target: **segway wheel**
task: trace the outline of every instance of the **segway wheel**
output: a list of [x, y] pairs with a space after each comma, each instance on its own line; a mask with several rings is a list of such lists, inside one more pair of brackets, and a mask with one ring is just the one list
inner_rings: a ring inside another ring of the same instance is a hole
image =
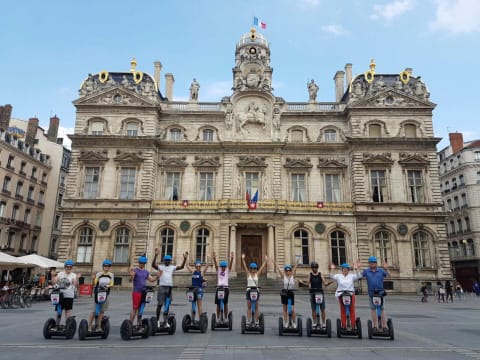
[[157, 318], [153, 316], [150, 319], [150, 328], [151, 332], [150, 335], [152, 336], [156, 335], [156, 334], [158, 330], [157, 322]]
[[147, 338], [149, 337], [151, 330], [150, 326], [150, 322], [149, 319], [142, 319], [141, 326], [142, 324], [143, 331], [142, 338], [146, 339]]
[[356, 323], [355, 321], [356, 326], [358, 339], [362, 339], [362, 329], [361, 322], [360, 318], [356, 318]]
[[126, 341], [130, 340], [131, 336], [132, 338], [133, 329], [133, 325], [131, 321], [127, 319], [122, 322], [120, 330], [121, 336], [122, 339]]
[[262, 312], [261, 314], [260, 312], [259, 319], [260, 334], [264, 334], [265, 326], [264, 320], [264, 316]]
[[278, 332], [279, 336], [283, 336], [283, 326], [284, 326], [283, 322], [283, 318], [281, 317], [279, 317], [278, 320]]
[[24, 303], [27, 308], [30, 308], [32, 304], [32, 300], [30, 296], [24, 298]]
[[228, 327], [229, 331], [232, 331], [233, 327], [233, 316], [232, 312], [229, 312], [228, 315]]
[[245, 334], [246, 326], [246, 317], [244, 314], [241, 319], [241, 334]]
[[171, 315], [167, 320], [168, 324], [169, 322], [170, 328], [168, 334], [171, 335], [175, 334], [176, 328], [176, 320], [175, 316]]
[[298, 317], [297, 318], [297, 325], [298, 335], [301, 337], [303, 334], [302, 319]]
[[331, 321], [332, 320], [328, 319], [326, 321], [326, 329], [327, 337], [330, 338], [331, 338], [332, 334], [332, 326]]
[[65, 338], [67, 339], [71, 339], [74, 337], [76, 330], [76, 321], [74, 317], [70, 317], [66, 319], [65, 330]]
[[53, 318], [49, 318], [45, 323], [43, 329], [43, 334], [45, 339], [50, 339], [51, 337], [50, 330], [55, 327], [56, 323], [54, 319]]
[[205, 333], [208, 327], [208, 318], [205, 312], [200, 315], [199, 323], [200, 331], [201, 333]]
[[311, 337], [312, 331], [312, 319], [310, 318], [308, 318], [306, 324], [306, 333], [307, 337]]
[[337, 338], [341, 338], [341, 330], [342, 332], [341, 325], [341, 320], [337, 318], [336, 324]]
[[84, 319], [82, 319], [79, 324], [78, 332], [78, 336], [79, 340], [85, 340], [86, 337], [88, 332], [88, 321]]
[[182, 320], [182, 329], [184, 333], [187, 333], [189, 329], [188, 329], [190, 325], [191, 322], [190, 315], [189, 316], [188, 314], [184, 316]]
[[394, 330], [393, 323], [391, 318], [390, 317], [387, 321], [387, 325], [389, 330], [389, 334], [390, 340], [394, 340]]
[[101, 337], [103, 339], [107, 339], [109, 335], [110, 329], [110, 322], [108, 318], [106, 320], [105, 317], [102, 321], [101, 328], [102, 326], [103, 333]]
[[211, 330], [214, 331], [216, 326], [216, 314], [214, 313], [212, 313], [211, 320]]
[[372, 339], [373, 335], [373, 329], [372, 320], [368, 320], [367, 322], [367, 326], [368, 338], [371, 339]]

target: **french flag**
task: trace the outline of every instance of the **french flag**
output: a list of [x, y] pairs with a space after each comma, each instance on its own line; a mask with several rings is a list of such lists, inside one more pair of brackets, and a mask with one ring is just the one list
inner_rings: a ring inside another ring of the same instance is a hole
[[256, 17], [254, 17], [253, 20], [253, 25], [259, 27], [263, 28], [261, 29], [266, 29], [267, 25], [265, 22], [261, 21]]
[[258, 195], [258, 191], [257, 189], [254, 195], [250, 200], [248, 205], [249, 209], [255, 210], [257, 207]]

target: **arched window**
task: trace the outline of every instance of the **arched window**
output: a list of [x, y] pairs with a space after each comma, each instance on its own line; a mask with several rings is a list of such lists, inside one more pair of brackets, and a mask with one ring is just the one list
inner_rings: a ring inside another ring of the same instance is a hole
[[182, 133], [180, 129], [175, 128], [170, 130], [170, 140], [173, 141], [180, 141]]
[[346, 263], [346, 241], [345, 234], [341, 231], [333, 231], [330, 236], [331, 243], [332, 263], [338, 266], [342, 264], [342, 263]]
[[380, 262], [384, 261], [388, 263], [392, 262], [391, 243], [389, 233], [385, 231], [380, 231], [375, 234], [374, 239], [375, 237], [375, 246], [376, 256], [381, 260]]
[[294, 254], [296, 258], [300, 257], [300, 264], [309, 264], [310, 260], [309, 259], [309, 238], [308, 233], [305, 229], [300, 229], [294, 232]]
[[210, 233], [208, 229], [206, 228], [201, 228], [197, 231], [196, 240], [196, 256], [195, 260], [199, 260], [203, 262], [206, 262], [206, 253], [207, 241]]
[[369, 132], [369, 137], [381, 137], [381, 126], [377, 124], [370, 124], [368, 128]]
[[134, 122], [130, 122], [126, 124], [126, 132], [127, 136], [137, 136], [138, 134], [138, 130], [139, 126], [138, 123]]
[[416, 125], [412, 124], [406, 124], [405, 126], [404, 124], [405, 136], [405, 137], [412, 138], [418, 137], [417, 136], [417, 132]]
[[212, 142], [214, 138], [214, 131], [211, 129], [204, 129], [202, 133], [203, 135], [203, 141]]
[[292, 130], [291, 133], [291, 141], [294, 142], [303, 142], [303, 131], [301, 130]]
[[104, 133], [104, 127], [105, 123], [102, 121], [95, 121], [91, 123], [90, 127], [90, 131], [91, 135], [103, 135]]
[[423, 231], [418, 231], [413, 234], [413, 238], [414, 262], [416, 268], [424, 268], [431, 267], [431, 263], [429, 247], [429, 238], [427, 233]]
[[76, 263], [92, 263], [92, 252], [93, 248], [94, 232], [92, 228], [86, 227], [80, 228], [79, 235], [77, 251], [77, 258]]
[[325, 142], [336, 142], [337, 140], [337, 134], [336, 130], [330, 129], [326, 130], [325, 129], [324, 136]]
[[169, 228], [166, 228], [161, 231], [160, 235], [161, 251], [161, 258], [162, 260], [165, 255], [172, 255], [173, 253], [173, 246], [174, 238], [175, 234], [173, 229]]
[[115, 236], [114, 254], [113, 261], [115, 263], [128, 263], [129, 256], [130, 233], [129, 228], [123, 227], [116, 229]]

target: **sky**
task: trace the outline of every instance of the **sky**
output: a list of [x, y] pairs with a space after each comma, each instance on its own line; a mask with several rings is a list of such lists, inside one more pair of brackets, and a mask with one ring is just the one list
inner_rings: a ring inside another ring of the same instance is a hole
[[478, 100], [476, 76], [480, 65], [480, 0], [472, 0], [180, 0], [99, 0], [46, 0], [7, 1], [1, 7], [0, 38], [0, 63], [3, 67], [0, 79], [0, 105], [9, 104], [13, 106], [12, 117], [23, 119], [38, 117], [43, 128], [47, 130], [50, 116], [56, 115], [61, 119], [61, 133], [72, 133], [75, 120], [75, 108], [72, 103], [78, 96], [78, 89], [89, 73], [129, 71], [132, 57], [137, 59], [137, 70], [153, 74], [153, 61], [160, 60], [163, 66], [160, 90], [165, 94], [164, 73], [173, 73], [175, 80], [173, 100], [188, 100], [190, 83], [195, 77], [200, 84], [199, 101], [220, 101], [222, 97], [231, 95], [235, 45], [242, 35], [250, 31], [254, 16], [267, 25], [265, 29], [259, 29], [270, 44], [274, 95], [282, 97], [288, 102], [308, 102], [307, 81], [314, 79], [320, 88], [317, 98], [319, 102], [335, 102], [334, 75], [348, 63], [353, 63], [353, 75], [368, 71], [370, 59], [375, 59], [377, 74], [397, 74], [406, 68], [413, 68], [413, 76], [421, 76], [431, 94], [430, 100], [437, 105], [433, 113], [435, 136], [444, 139], [436, 146], [439, 150], [448, 145], [448, 132], [463, 132], [465, 141], [480, 139], [480, 132], [473, 106]]

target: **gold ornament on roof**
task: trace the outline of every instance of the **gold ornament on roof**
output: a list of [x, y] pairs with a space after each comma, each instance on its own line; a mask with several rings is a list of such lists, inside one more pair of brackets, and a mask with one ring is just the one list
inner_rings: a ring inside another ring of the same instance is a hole
[[400, 71], [399, 77], [401, 82], [406, 85], [409, 82], [411, 74], [410, 71], [406, 70], [405, 70], [401, 72]]
[[131, 61], [131, 67], [130, 71], [133, 72], [135, 71], [137, 64], [137, 62], [135, 57], [133, 57]]
[[98, 76], [100, 83], [104, 83], [108, 80], [109, 74], [107, 71], [101, 71], [98, 75]]
[[142, 81], [143, 77], [143, 72], [139, 71], [134, 71], [133, 74], [133, 78], [135, 83], [138, 84]]
[[250, 38], [251, 40], [255, 40], [257, 36], [256, 35], [256, 29], [252, 27], [250, 30]]
[[370, 69], [364, 73], [365, 79], [369, 84], [373, 82], [375, 74], [375, 70], [376, 66], [374, 59], [371, 59], [370, 66], [369, 65]]

